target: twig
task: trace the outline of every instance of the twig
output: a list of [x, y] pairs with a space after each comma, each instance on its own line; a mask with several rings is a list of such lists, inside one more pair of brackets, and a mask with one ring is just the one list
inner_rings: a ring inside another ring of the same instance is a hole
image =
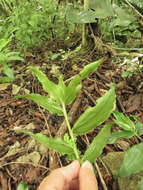
[[121, 109], [124, 114], [126, 112], [123, 106], [119, 97], [117, 97], [117, 101], [118, 105]]
[[88, 138], [86, 134], [85, 136], [86, 142], [89, 146], [90, 143]]
[[100, 157], [97, 159], [101, 162], [105, 169], [108, 174], [111, 174], [109, 170], [106, 165]]
[[94, 83], [94, 87], [96, 92], [101, 96], [103, 94], [100, 92], [100, 88], [99, 90], [96, 80], [94, 80], [90, 78], [86, 79]]
[[[131, 53], [125, 52], [121, 53], [116, 53], [115, 56], [122, 57], [128, 56], [133, 57], [143, 57], [143, 54], [138, 53], [134, 52]], [[131, 49], [130, 48], [130, 50], [131, 50]]]
[[11, 190], [11, 179], [9, 177], [8, 182], [8, 190]]
[[49, 150], [49, 168], [52, 170], [58, 168], [60, 166], [58, 160], [59, 160], [59, 156], [58, 153], [57, 153], [53, 150]]
[[135, 50], [133, 51], [139, 51], [143, 49], [143, 48], [128, 48], [116, 47], [112, 47], [115, 49], [119, 50], [123, 50], [127, 51], [126, 50], [128, 51], [133, 50], [131, 51]]
[[108, 83], [112, 82], [106, 78], [106, 77], [102, 75], [97, 71], [95, 72], [98, 77], [102, 80]]
[[93, 98], [88, 92], [87, 90], [83, 89], [83, 91], [86, 95], [93, 103], [94, 104], [96, 104], [96, 102]]
[[99, 167], [97, 163], [94, 164], [94, 165], [96, 168], [100, 179], [104, 190], [108, 190], [108, 189], [104, 180], [100, 171]]
[[43, 117], [48, 130], [49, 136], [51, 137], [50, 127], [49, 126], [46, 118], [41, 108], [39, 106], [39, 109]]
[[143, 20], [143, 16], [131, 3], [127, 0], [124, 1], [136, 12], [136, 15], [137, 13], [139, 17], [140, 16]]
[[34, 163], [30, 162], [8, 162], [10, 163], [6, 163], [0, 166], [0, 168], [13, 164], [26, 164], [31, 165], [35, 167], [39, 167], [45, 169], [45, 170], [50, 171], [50, 168], [44, 167], [46, 166], [41, 165], [37, 164], [39, 165], [35, 165]]
[[8, 168], [6, 168], [6, 170], [9, 176], [15, 181], [17, 181], [17, 178], [12, 175]]

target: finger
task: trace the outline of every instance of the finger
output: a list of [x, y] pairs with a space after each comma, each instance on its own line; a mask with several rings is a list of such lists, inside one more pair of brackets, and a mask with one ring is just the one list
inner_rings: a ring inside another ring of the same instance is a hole
[[67, 188], [69, 185], [70, 181], [71, 181], [76, 178], [77, 178], [79, 171], [80, 165], [78, 161], [75, 161], [73, 162], [69, 165], [65, 167], [54, 170], [48, 177], [46, 177], [40, 185], [38, 189], [39, 190], [63, 190], [67, 189]]
[[56, 169], [55, 171], [54, 171], [47, 177], [43, 180], [38, 189], [39, 190], [66, 190], [62, 187], [65, 187], [66, 183], [65, 177], [62, 175], [60, 174], [59, 176], [59, 171], [58, 173]]
[[69, 186], [69, 190], [79, 190], [79, 179], [77, 179], [79, 178], [72, 180]]
[[84, 162], [80, 170], [79, 179], [80, 186], [80, 190], [98, 190], [98, 187], [96, 177], [95, 177], [93, 168], [90, 162], [89, 161], [85, 161], [87, 162]]
[[80, 163], [77, 161], [72, 162], [70, 165], [69, 165], [65, 167], [58, 169], [63, 175], [63, 177], [64, 175], [66, 179], [69, 183], [70, 182], [74, 179], [78, 178], [79, 174], [80, 167]]

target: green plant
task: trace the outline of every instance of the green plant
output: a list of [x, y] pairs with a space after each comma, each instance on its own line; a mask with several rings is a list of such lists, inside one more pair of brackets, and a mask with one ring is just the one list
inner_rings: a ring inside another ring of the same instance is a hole
[[[25, 49], [33, 47], [39, 46], [45, 34], [46, 27], [48, 29], [47, 23], [46, 23], [46, 19], [43, 16], [42, 11], [40, 8], [38, 11], [38, 6], [36, 1], [23, 1], [25, 2], [21, 2], [13, 11], [13, 12], [10, 17], [9, 20], [11, 24], [10, 25], [8, 28], [10, 28], [12, 24], [13, 27], [14, 25], [14, 31], [15, 29], [14, 36], [17, 41], [17, 47], [22, 49], [24, 48]], [[49, 22], [49, 18], [47, 16], [47, 21], [48, 23]], [[51, 8], [52, 4], [50, 7]]]
[[17, 190], [28, 190], [28, 187], [26, 183], [22, 182], [18, 185]]
[[125, 77], [123, 78], [127, 77], [129, 78], [133, 76], [133, 75], [137, 75], [141, 73], [143, 69], [142, 63], [141, 65], [140, 62], [138, 58], [137, 56], [136, 58], [132, 59], [133, 60], [125, 58], [123, 63], [118, 66], [121, 67], [122, 71], [122, 77]]
[[[141, 33], [140, 20], [138, 19], [138, 15], [135, 10], [130, 7], [129, 4], [124, 1], [121, 2], [117, 0], [118, 1], [105, 0], [99, 1], [101, 0], [94, 0], [90, 1], [86, 0], [84, 2], [84, 10], [80, 10], [82, 9], [80, 8], [77, 10], [72, 10], [69, 14], [69, 21], [72, 22], [82, 24], [84, 25], [83, 27], [82, 44], [87, 44], [87, 36], [88, 34], [85, 25], [91, 23], [97, 25], [95, 25], [101, 33], [102, 37], [103, 40], [107, 42], [113, 42], [118, 45], [125, 47], [124, 43], [127, 43], [127, 48], [130, 44], [130, 42], [134, 43], [133, 46], [138, 46], [137, 40], [131, 40], [134, 39], [141, 39]], [[96, 34], [94, 34], [94, 29], [94, 26], [92, 29], [92, 24], [90, 27], [90, 33], [92, 33], [92, 37], [94, 35], [94, 39], [96, 38]], [[138, 5], [136, 6], [141, 6], [141, 2], [137, 1], [139, 2], [133, 2]]]
[[12, 6], [12, 10], [10, 15], [3, 19], [7, 19], [7, 21], [3, 21], [3, 25], [2, 33], [6, 33], [7, 32], [12, 33], [14, 38], [16, 42], [16, 47], [21, 50], [27, 50], [28, 48], [32, 48], [39, 47], [42, 43], [43, 41], [47, 41], [47, 39], [56, 38], [61, 38], [66, 35], [69, 31], [73, 29], [73, 24], [67, 23], [66, 18], [65, 19], [66, 15], [67, 7], [58, 5], [58, 1], [54, 0], [50, 0], [32, 1], [34, 0], [29, 1], [23, 0], [25, 1], [19, 1], [16, 6]]
[[12, 10], [16, 5], [16, 3], [17, 5], [19, 0], [1, 0], [0, 3], [0, 14], [1, 14], [5, 16], [9, 16], [11, 14]]
[[138, 143], [140, 144], [135, 145], [128, 150], [125, 154], [124, 159], [118, 174], [119, 177], [126, 177], [131, 175], [132, 174], [139, 172], [143, 170], [143, 156], [142, 158], [143, 152], [143, 143]]
[[109, 144], [114, 144], [118, 139], [123, 138], [129, 139], [130, 138], [134, 136], [135, 136], [140, 139], [140, 135], [142, 135], [143, 133], [143, 124], [139, 121], [140, 120], [134, 117], [134, 121], [132, 121], [129, 117], [124, 115], [123, 113], [117, 112], [113, 112], [113, 114], [115, 118], [116, 119], [113, 119], [115, 123], [116, 124], [121, 128], [119, 129], [123, 129], [112, 133], [109, 139]]
[[15, 78], [12, 70], [9, 66], [8, 63], [14, 61], [23, 61], [23, 58], [19, 56], [19, 52], [17, 52], [9, 51], [11, 50], [7, 47], [11, 40], [12, 39], [6, 39], [4, 38], [0, 40], [0, 64], [2, 67], [2, 71], [4, 75], [5, 73], [6, 77], [2, 77], [0, 78], [0, 82], [12, 82]]
[[30, 68], [35, 76], [36, 76], [42, 85], [44, 90], [48, 93], [48, 96], [42, 96], [38, 94], [29, 94], [16, 97], [19, 98], [27, 98], [28, 100], [32, 100], [40, 106], [47, 110], [53, 114], [56, 114], [60, 116], [64, 116], [67, 126], [69, 134], [65, 134], [64, 138], [50, 138], [40, 133], [34, 134], [32, 132], [22, 131], [42, 143], [48, 148], [53, 149], [59, 153], [68, 155], [68, 159], [77, 159], [82, 161], [87, 160], [94, 162], [101, 153], [103, 149], [106, 144], [110, 134], [112, 123], [108, 123], [101, 129], [100, 133], [96, 136], [83, 156], [80, 155], [80, 151], [77, 148], [76, 140], [78, 135], [86, 134], [107, 120], [110, 115], [115, 107], [115, 101], [116, 99], [114, 86], [108, 91], [100, 98], [97, 100], [97, 104], [93, 107], [89, 107], [77, 120], [72, 128], [70, 123], [68, 119], [68, 115], [67, 113], [66, 106], [72, 103], [81, 89], [81, 81], [88, 77], [89, 74], [97, 69], [103, 61], [103, 59], [92, 63], [84, 67], [84, 69], [77, 75], [71, 78], [70, 82], [66, 85], [61, 75], [59, 78], [59, 82], [60, 83], [56, 84], [49, 80], [45, 74], [35, 67]]
[[134, 122], [128, 117], [123, 114], [124, 113], [117, 112], [113, 112], [114, 117], [115, 117], [114, 121], [122, 130], [117, 131], [112, 133], [108, 141], [109, 144], [111, 144], [115, 143], [118, 139], [123, 138], [128, 139], [134, 136], [135, 136], [142, 142], [130, 148], [129, 149], [125, 154], [124, 159], [118, 174], [116, 175], [120, 177], [125, 177], [143, 170], [143, 156], [142, 158], [143, 152], [143, 147], [142, 138], [140, 137], [143, 133], [143, 123], [140, 122], [138, 118], [134, 117], [133, 116]]

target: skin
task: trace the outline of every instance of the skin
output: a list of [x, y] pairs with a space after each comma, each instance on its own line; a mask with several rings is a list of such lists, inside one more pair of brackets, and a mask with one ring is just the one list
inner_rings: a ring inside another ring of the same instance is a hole
[[81, 167], [78, 161], [74, 161], [69, 165], [65, 167], [59, 168], [51, 172], [51, 174], [44, 179], [40, 185], [38, 189], [39, 190], [90, 190], [98, 190], [98, 187], [95, 175], [94, 174], [93, 168], [90, 162], [87, 161], [83, 163]]

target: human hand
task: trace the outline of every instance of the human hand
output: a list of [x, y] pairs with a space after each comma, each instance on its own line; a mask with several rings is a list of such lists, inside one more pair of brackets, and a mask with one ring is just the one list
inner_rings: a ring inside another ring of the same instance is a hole
[[98, 188], [96, 178], [94, 174], [93, 168], [90, 162], [87, 161], [83, 163], [81, 167], [78, 161], [74, 161], [69, 165], [68, 166], [57, 169], [51, 172], [51, 174], [43, 180], [38, 189], [39, 190], [98, 190]]

